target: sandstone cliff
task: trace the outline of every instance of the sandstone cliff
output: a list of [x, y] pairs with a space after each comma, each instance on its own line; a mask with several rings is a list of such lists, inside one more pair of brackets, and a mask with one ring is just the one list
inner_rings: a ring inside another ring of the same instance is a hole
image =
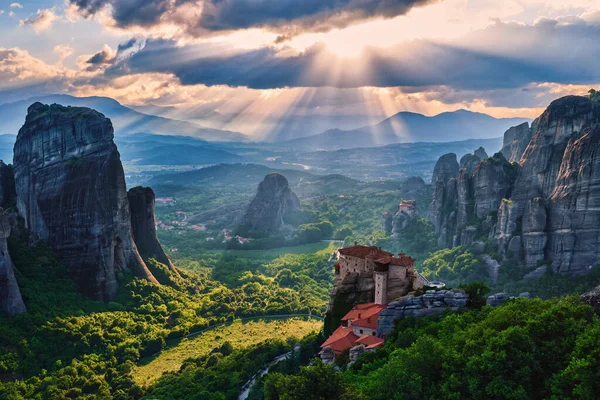
[[128, 198], [131, 215], [132, 232], [135, 243], [141, 256], [146, 260], [152, 258], [165, 265], [173, 272], [178, 274], [177, 270], [167, 256], [158, 240], [156, 230], [155, 207], [155, 195], [153, 190], [148, 187], [136, 187], [128, 190]]
[[278, 173], [271, 173], [265, 177], [263, 181], [259, 184], [256, 195], [249, 206], [242, 221], [242, 225], [246, 227], [251, 231], [255, 231], [272, 232], [280, 229], [285, 225], [284, 218], [300, 208], [300, 203], [295, 193], [289, 188], [289, 184], [286, 178], [282, 175]]
[[131, 219], [123, 170], [118, 152], [113, 140], [113, 128], [111, 122], [101, 114], [90, 109], [36, 103], [29, 107], [25, 124], [19, 131], [14, 150], [14, 169], [17, 197], [17, 206], [33, 241], [40, 240], [46, 241], [57, 253], [84, 294], [96, 299], [109, 301], [113, 299], [118, 290], [117, 273], [121, 271], [132, 271], [136, 276], [156, 282], [143, 261], [132, 238]]
[[510, 129], [506, 134], [502, 153], [479, 163], [471, 176], [464, 168], [456, 177], [456, 186], [451, 199], [447, 192], [435, 191], [429, 218], [435, 223], [440, 246], [470, 245], [471, 237], [465, 243], [462, 239], [466, 223], [476, 226], [475, 240], [488, 239], [497, 246], [498, 259], [512, 258], [530, 269], [541, 261], [551, 264], [556, 272], [564, 274], [583, 274], [600, 262], [600, 156], [598, 152], [600, 144], [600, 105], [585, 97], [569, 96], [552, 102], [542, 115], [533, 122], [531, 129], [525, 124]]
[[26, 312], [26, 308], [21, 296], [20, 290], [14, 274], [14, 266], [8, 250], [7, 241], [11, 231], [11, 224], [8, 216], [4, 215], [4, 213], [0, 208], [0, 311], [5, 314], [11, 316], [21, 313]]

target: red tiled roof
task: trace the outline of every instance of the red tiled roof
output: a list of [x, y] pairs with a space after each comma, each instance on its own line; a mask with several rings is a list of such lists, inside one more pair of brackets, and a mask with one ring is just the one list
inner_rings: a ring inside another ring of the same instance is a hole
[[364, 246], [359, 245], [351, 247], [342, 249], [339, 250], [340, 254], [350, 256], [361, 258], [365, 258], [369, 257], [378, 258], [388, 256], [392, 257], [394, 255], [390, 253], [385, 251], [384, 251], [379, 248], [375, 246]]
[[355, 326], [367, 327], [372, 329], [376, 329], [378, 316], [382, 310], [386, 308], [386, 306], [373, 303], [366, 303], [357, 305], [345, 315], [342, 319], [342, 321], [351, 321], [352, 325]]
[[381, 346], [385, 343], [384, 339], [373, 336], [367, 335], [361, 337], [355, 342], [358, 344], [362, 344], [368, 349], [376, 348]]
[[374, 260], [376, 263], [380, 264], [389, 265], [389, 264], [393, 265], [406, 266], [406, 267], [414, 265], [415, 259], [412, 258], [401, 253], [398, 257], [388, 256], [379, 258]]
[[349, 349], [355, 346], [357, 341], [359, 338], [354, 332], [352, 328], [348, 327], [349, 328], [340, 326], [333, 333], [321, 346], [321, 349], [329, 345], [335, 353], [338, 354], [342, 353], [344, 350]]

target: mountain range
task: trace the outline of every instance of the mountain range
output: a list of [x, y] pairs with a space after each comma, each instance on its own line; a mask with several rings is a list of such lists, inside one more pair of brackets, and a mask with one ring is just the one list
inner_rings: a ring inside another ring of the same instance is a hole
[[186, 135], [210, 141], [246, 141], [247, 137], [241, 133], [203, 127], [190, 122], [177, 120], [145, 114], [131, 109], [110, 98], [102, 97], [77, 97], [66, 95], [50, 95], [46, 96], [36, 97], [0, 105], [0, 133], [16, 135], [23, 123], [29, 106], [37, 101], [47, 105], [55, 103], [67, 106], [87, 107], [94, 109], [111, 119], [117, 135], [124, 134], [142, 132], [165, 135]]
[[[359, 118], [341, 118], [331, 115], [329, 124], [325, 123], [321, 117], [302, 118], [295, 116], [289, 116], [275, 124], [279, 127], [267, 139], [280, 146], [298, 148], [303, 150], [336, 149], [371, 147], [399, 143], [426, 142], [447, 142], [471, 139], [484, 139], [501, 137], [508, 128], [531, 120], [523, 118], [495, 118], [486, 114], [471, 112], [464, 109], [430, 116], [409, 112], [400, 112], [376, 124], [352, 129], [352, 126], [358, 126], [366, 120]], [[179, 111], [173, 107], [145, 106], [125, 106], [113, 99], [105, 97], [77, 97], [66, 95], [48, 95], [0, 105], [0, 134], [16, 134], [20, 128], [28, 106], [37, 101], [46, 104], [58, 103], [64, 105], [89, 107], [99, 111], [111, 119], [117, 134], [146, 133], [164, 135], [183, 135], [202, 139], [207, 141], [246, 142], [250, 137], [241, 133], [219, 128], [227, 125], [227, 117], [215, 111], [208, 113], [205, 109], [201, 114], [202, 119], [208, 121], [215, 118], [219, 122], [208, 127], [198, 124], [198, 115], [189, 112]], [[331, 125], [338, 126], [315, 135], [306, 136], [322, 127]]]
[[430, 117], [420, 114], [408, 112], [400, 112], [388, 118], [377, 124], [351, 130], [331, 129], [318, 135], [286, 141], [282, 143], [291, 147], [316, 150], [321, 149], [331, 150], [380, 146], [398, 143], [429, 142], [447, 142], [471, 139], [486, 139], [500, 137], [508, 128], [531, 120], [520, 118], [507, 118], [499, 119], [485, 114], [462, 110], [447, 112]]

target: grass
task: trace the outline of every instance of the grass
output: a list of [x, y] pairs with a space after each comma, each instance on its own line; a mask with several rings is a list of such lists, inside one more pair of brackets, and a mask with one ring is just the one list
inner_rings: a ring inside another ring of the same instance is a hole
[[210, 250], [206, 253], [213, 254], [218, 254], [227, 253], [241, 258], [254, 259], [274, 259], [287, 254], [307, 254], [328, 255], [337, 249], [336, 243], [342, 244], [342, 241], [322, 241], [320, 242], [297, 246], [285, 247], [263, 250]]
[[289, 319], [267, 320], [257, 320], [246, 322], [235, 321], [231, 325], [219, 327], [194, 337], [180, 341], [176, 346], [165, 350], [154, 358], [143, 360], [141, 364], [134, 369], [132, 373], [134, 381], [141, 385], [148, 385], [158, 379], [163, 373], [168, 372], [178, 371], [185, 359], [196, 358], [210, 353], [213, 349], [221, 346], [227, 341], [236, 349], [244, 348], [264, 341], [273, 338], [285, 339], [290, 338], [299, 339], [322, 328], [322, 321], [305, 318], [291, 318]]

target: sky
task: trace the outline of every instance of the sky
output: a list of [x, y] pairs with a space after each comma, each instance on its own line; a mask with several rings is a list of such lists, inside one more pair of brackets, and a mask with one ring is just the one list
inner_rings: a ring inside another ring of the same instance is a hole
[[64, 93], [79, 96], [107, 96], [127, 104], [210, 125], [218, 121], [219, 126], [263, 138], [276, 121], [287, 118], [332, 119], [332, 124], [376, 122], [401, 110], [433, 115], [462, 108], [498, 117], [536, 117], [554, 99], [567, 94], [583, 94], [600, 83], [600, 0], [368, 0], [22, 0], [18, 2], [0, 0], [0, 104], [41, 94]]

